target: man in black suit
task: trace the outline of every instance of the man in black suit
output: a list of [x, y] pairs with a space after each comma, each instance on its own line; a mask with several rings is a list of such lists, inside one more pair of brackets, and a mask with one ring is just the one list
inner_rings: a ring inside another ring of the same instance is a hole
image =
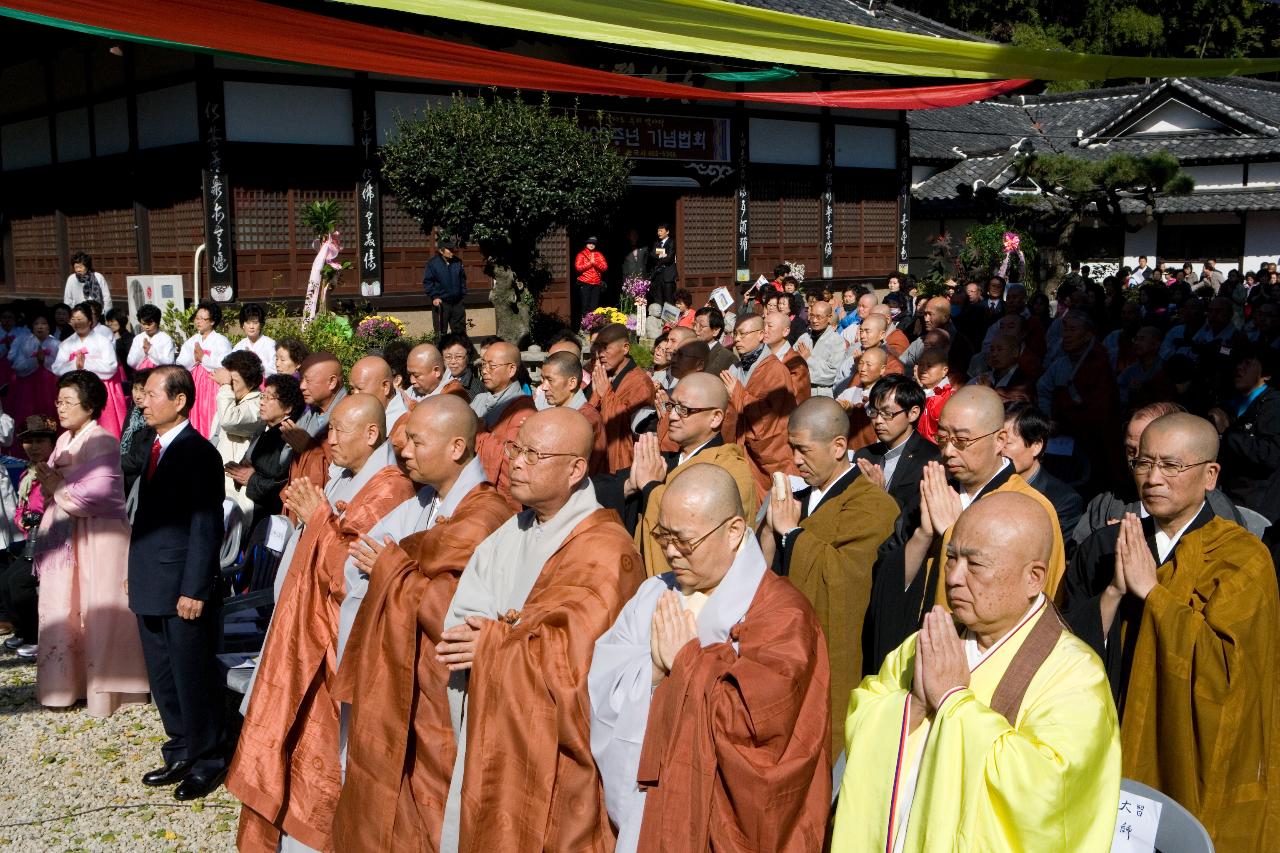
[[649, 255], [651, 260], [650, 277], [652, 288], [652, 299], [659, 304], [672, 303], [678, 274], [676, 259], [676, 242], [670, 234], [668, 224], [662, 223], [657, 226], [657, 238]]
[[710, 350], [704, 371], [718, 377], [725, 370], [729, 369], [738, 363], [738, 359], [733, 350], [723, 346], [721, 342], [725, 329], [724, 315], [714, 306], [705, 306], [695, 312], [693, 330], [698, 339], [706, 343]]
[[919, 418], [924, 411], [925, 397], [922, 387], [906, 375], [892, 374], [882, 378], [871, 387], [866, 411], [879, 441], [858, 451], [854, 458], [865, 476], [887, 490], [900, 507], [905, 524], [898, 526], [909, 534], [919, 524], [920, 484], [925, 466], [928, 462], [941, 460], [938, 446], [920, 436], [916, 429]]
[[[1057, 514], [1061, 531], [1073, 531], [1084, 511], [1084, 500], [1074, 488], [1052, 474], [1040, 464], [1050, 436], [1051, 422], [1034, 404], [1021, 400], [1005, 402], [1006, 427], [1010, 436], [1003, 454], [1012, 462], [1016, 472], [1052, 503]], [[1071, 557], [1074, 549], [1072, 541], [1064, 535], [1067, 559]]]
[[220, 628], [221, 600], [219, 554], [224, 533], [222, 507], [224, 488], [222, 464], [218, 451], [187, 422], [196, 391], [190, 373], [176, 365], [157, 367], [147, 379], [144, 402], [145, 421], [157, 432], [141, 482], [130, 547], [128, 588], [130, 609], [136, 614], [153, 697], [170, 740], [162, 747], [164, 766], [143, 775], [143, 783], [152, 787], [179, 783], [174, 797], [182, 802], [203, 797], [216, 788], [225, 776], [226, 760], [223, 750], [222, 687], [216, 657]]

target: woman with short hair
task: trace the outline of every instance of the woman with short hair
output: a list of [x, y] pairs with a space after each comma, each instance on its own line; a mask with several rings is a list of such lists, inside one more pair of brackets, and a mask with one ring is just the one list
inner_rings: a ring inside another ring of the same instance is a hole
[[[220, 385], [216, 399], [216, 409], [212, 429], [215, 444], [224, 464], [241, 462], [253, 440], [265, 428], [260, 412], [261, 395], [259, 390], [263, 380], [263, 367], [254, 351], [240, 350], [231, 352], [223, 361], [222, 367], [214, 372], [213, 379]], [[226, 496], [238, 503], [246, 514], [252, 513], [253, 505], [236, 486], [234, 481], [228, 473], [224, 478]]]
[[94, 415], [98, 423], [118, 440], [127, 416], [127, 410], [113, 341], [95, 332], [94, 313], [89, 302], [80, 302], [72, 309], [69, 322], [74, 332], [60, 343], [52, 371], [60, 376], [76, 371], [89, 371], [103, 381], [107, 398], [99, 415]]
[[223, 359], [231, 352], [231, 345], [228, 339], [217, 330], [224, 316], [221, 307], [211, 300], [201, 300], [194, 315], [195, 333], [184, 342], [178, 355], [176, 363], [187, 369], [192, 375], [196, 390], [194, 403], [189, 414], [189, 422], [205, 439], [212, 436], [212, 423], [216, 409], [216, 396], [220, 385], [213, 380], [213, 373], [222, 366]]

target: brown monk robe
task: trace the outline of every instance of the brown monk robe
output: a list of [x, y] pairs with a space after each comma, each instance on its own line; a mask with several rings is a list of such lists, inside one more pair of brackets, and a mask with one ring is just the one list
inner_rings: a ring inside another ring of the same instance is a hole
[[[663, 497], [661, 519], [668, 558], [677, 569], [673, 579], [683, 594], [713, 592], [696, 619], [678, 603], [681, 595], [665, 590], [651, 619], [651, 678], [661, 679], [652, 693], [636, 778], [646, 790], [638, 849], [647, 851], [742, 850], [775, 851], [820, 851], [831, 804], [831, 764], [827, 754], [829, 671], [823, 633], [810, 604], [789, 582], [770, 571], [742, 516], [731, 478], [707, 466], [696, 466], [674, 480]], [[701, 549], [687, 546], [705, 536]]]
[[307, 522], [287, 571], [259, 665], [241, 735], [227, 779], [227, 787], [243, 804], [237, 841], [241, 853], [276, 851], [283, 832], [315, 850], [329, 850], [331, 822], [341, 786], [339, 759], [339, 707], [329, 688], [335, 673], [339, 612], [345, 585], [344, 570], [349, 544], [394, 508], [413, 495], [413, 485], [395, 464], [386, 447], [381, 403], [368, 395], [353, 395], [335, 407], [328, 435], [333, 462], [346, 470], [329, 488], [347, 497], [332, 509], [322, 491], [306, 481], [289, 486], [284, 499]]
[[415, 346], [409, 353], [406, 370], [410, 380], [411, 389], [418, 400], [441, 394], [448, 394], [460, 397], [465, 402], [470, 402], [470, 396], [461, 382], [449, 376], [439, 349], [434, 344], [426, 343]]
[[899, 511], [896, 501], [848, 462], [846, 434], [849, 420], [841, 406], [831, 398], [815, 397], [798, 407], [789, 419], [789, 440], [797, 458], [799, 472], [809, 487], [791, 495], [770, 490], [764, 534], [783, 537], [774, 564], [811, 603], [825, 635], [831, 668], [829, 696], [831, 759], [844, 748], [844, 725], [851, 691], [860, 683], [863, 672], [862, 635], [872, 589], [872, 573], [879, 547], [893, 531]]
[[[289, 482], [297, 482], [305, 478], [322, 489], [327, 482], [329, 467], [332, 461], [327, 440], [328, 422], [336, 404], [348, 395], [343, 385], [342, 367], [339, 361], [329, 353], [320, 352], [310, 356], [301, 363], [300, 388], [308, 409], [295, 425], [287, 419], [281, 426], [281, 435], [293, 450], [289, 474]], [[295, 523], [299, 520], [290, 516]]]
[[439, 850], [442, 819], [456, 752], [446, 693], [448, 670], [434, 657], [445, 614], [461, 573], [476, 547], [513, 514], [506, 502], [483, 477], [483, 469], [473, 454], [477, 420], [468, 405], [453, 396], [443, 394], [424, 399], [408, 417], [404, 458], [413, 481], [427, 486], [417, 502], [435, 505], [424, 529], [395, 543], [391, 540], [353, 544], [351, 552], [369, 577], [369, 585], [346, 647], [335, 687], [336, 698], [351, 705], [345, 781], [333, 821], [333, 850], [376, 853]]
[[593, 348], [595, 363], [591, 384], [592, 396], [589, 403], [599, 411], [604, 425], [607, 444], [607, 471], [613, 472], [630, 466], [635, 435], [633, 430], [635, 418], [645, 409], [655, 409], [655, 389], [649, 376], [632, 361], [629, 355], [629, 333], [624, 325], [615, 323], [604, 327], [596, 336]]
[[681, 379], [671, 393], [670, 435], [676, 446], [675, 452], [663, 453], [654, 436], [640, 436], [637, 442], [632, 466], [628, 473], [629, 493], [638, 495], [641, 501], [639, 522], [635, 525], [635, 543], [642, 556], [648, 576], [660, 575], [670, 570], [665, 554], [653, 538], [652, 531], [657, 522], [661, 498], [668, 482], [679, 473], [696, 464], [709, 464], [728, 472], [737, 484], [744, 510], [753, 521], [759, 505], [760, 495], [751, 466], [741, 445], [723, 442], [722, 423], [728, 402], [728, 393], [722, 381], [704, 372], [696, 372]]
[[719, 374], [730, 394], [730, 404], [721, 430], [725, 441], [742, 445], [751, 463], [760, 498], [769, 490], [772, 472], [796, 473], [787, 439], [787, 418], [797, 405], [789, 372], [764, 344], [764, 319], [758, 315], [748, 315], [741, 319], [735, 329], [734, 350], [739, 359], [739, 363]]
[[[1184, 412], [1157, 417], [1142, 431], [1134, 476], [1147, 518], [1130, 515], [1119, 524], [1101, 528], [1079, 546], [1067, 578], [1069, 624], [1103, 657], [1120, 712], [1123, 776], [1152, 786], [1174, 798], [1201, 821], [1219, 851], [1273, 851], [1280, 826], [1280, 697], [1274, 674], [1280, 663], [1280, 601], [1273, 562], [1264, 544], [1237, 524], [1216, 516], [1205, 500], [1219, 477], [1217, 432], [1209, 422]], [[1189, 466], [1177, 474], [1161, 472], [1154, 461]], [[1156, 539], [1157, 530], [1174, 541]]]
[[1119, 392], [1106, 349], [1095, 333], [1094, 321], [1087, 312], [1073, 309], [1062, 317], [1061, 354], [1048, 365], [1037, 386], [1039, 406], [1052, 418], [1061, 434], [1073, 437], [1078, 449], [1090, 461], [1090, 485], [1095, 492], [1110, 489], [1124, 479], [1125, 463], [1120, 439], [1122, 419]]
[[599, 411], [587, 403], [587, 399], [582, 389], [584, 375], [580, 356], [574, 350], [561, 350], [548, 355], [541, 369], [541, 386], [547, 407], [567, 407], [579, 412], [590, 422], [594, 435], [593, 450], [589, 463], [589, 475], [595, 475], [606, 471], [608, 462], [607, 455], [607, 444], [604, 423]]
[[477, 437], [477, 453], [486, 472], [486, 476], [513, 509], [518, 510], [520, 505], [510, 497], [509, 462], [504, 450], [506, 443], [514, 438], [523, 423], [536, 409], [533, 399], [522, 391], [517, 376], [520, 360], [519, 350], [514, 345], [500, 341], [492, 344], [484, 350], [480, 375], [487, 391], [471, 402], [472, 409], [481, 419], [480, 430]]
[[788, 341], [788, 336], [790, 329], [790, 319], [786, 313], [774, 311], [766, 314], [764, 318], [764, 342], [775, 357], [780, 360], [787, 369], [790, 375], [792, 394], [798, 404], [811, 397], [811, 382], [807, 363], [804, 358], [792, 349]]
[[842, 392], [837, 397], [837, 401], [848, 413], [849, 427], [848, 445], [850, 450], [857, 451], [874, 444], [878, 440], [871, 421], [865, 411], [865, 406], [872, 387], [884, 376], [889, 374], [888, 365], [890, 357], [881, 346], [864, 350], [857, 360], [850, 388], [861, 388], [861, 398], [856, 404]]
[[[614, 842], [604, 806], [600, 779], [590, 752], [587, 675], [596, 638], [606, 630], [643, 579], [639, 557], [615, 512], [601, 508], [585, 472], [593, 441], [590, 426], [580, 413], [557, 407], [533, 414], [523, 425], [512, 448], [512, 496], [528, 508], [479, 545], [463, 573], [446, 619], [438, 657], [456, 672], [449, 693], [461, 753], [452, 778], [441, 847], [473, 853], [500, 851], [612, 851]], [[469, 684], [460, 674], [469, 668]]]

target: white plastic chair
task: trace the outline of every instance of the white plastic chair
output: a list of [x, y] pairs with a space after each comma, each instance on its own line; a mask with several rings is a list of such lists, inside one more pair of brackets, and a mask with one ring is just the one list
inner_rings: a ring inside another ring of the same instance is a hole
[[1187, 809], [1167, 795], [1142, 783], [1125, 778], [1121, 784], [1121, 791], [1142, 796], [1161, 803], [1161, 813], [1154, 846], [1161, 853], [1214, 853], [1214, 845], [1208, 833], [1197, 819]]
[[243, 511], [236, 502], [228, 498], [223, 501], [224, 529], [224, 537], [220, 551], [220, 568], [225, 569], [234, 565], [238, 559], [244, 519]]
[[1236, 505], [1236, 510], [1239, 513], [1246, 528], [1249, 532], [1262, 539], [1262, 537], [1270, 525], [1269, 521], [1263, 514], [1244, 506]]

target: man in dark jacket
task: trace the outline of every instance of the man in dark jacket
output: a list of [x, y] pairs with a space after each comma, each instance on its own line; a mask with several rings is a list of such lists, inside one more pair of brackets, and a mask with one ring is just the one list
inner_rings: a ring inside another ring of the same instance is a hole
[[1052, 474], [1042, 466], [1041, 461], [1050, 437], [1051, 427], [1049, 419], [1032, 403], [1022, 400], [1013, 400], [1005, 403], [1006, 423], [1009, 438], [1003, 454], [1011, 460], [1017, 473], [1052, 503], [1058, 517], [1060, 529], [1069, 532], [1065, 538], [1066, 555], [1069, 559], [1073, 551], [1073, 544], [1069, 538], [1085, 509], [1083, 498], [1068, 484]]
[[1268, 482], [1280, 468], [1280, 394], [1267, 383], [1272, 377], [1273, 350], [1264, 346], [1236, 346], [1233, 351], [1235, 398], [1224, 408], [1211, 409], [1210, 416], [1221, 436], [1220, 463], [1222, 467], [1220, 487], [1235, 503], [1261, 513], [1274, 523], [1280, 515], [1280, 507], [1267, 500]]
[[668, 225], [664, 223], [657, 227], [657, 238], [649, 254], [651, 266], [650, 273], [651, 287], [650, 296], [653, 301], [660, 304], [673, 302], [678, 272], [676, 257], [676, 241], [670, 234]]
[[224, 533], [222, 507], [224, 491], [223, 467], [218, 451], [187, 422], [196, 392], [191, 374], [178, 365], [155, 367], [147, 381], [144, 403], [146, 422], [157, 432], [141, 480], [129, 551], [128, 593], [130, 609], [136, 614], [152, 694], [169, 740], [161, 747], [165, 765], [142, 776], [143, 783], [152, 787], [179, 783], [174, 797], [181, 801], [204, 797], [219, 786], [227, 769], [223, 750], [222, 685], [216, 657], [221, 625], [221, 599], [219, 555]]
[[439, 334], [452, 332], [464, 335], [467, 333], [464, 300], [467, 289], [465, 268], [457, 253], [459, 249], [458, 242], [451, 240], [442, 240], [439, 244], [437, 253], [426, 265], [423, 278], [423, 288], [432, 308], [435, 331]]

